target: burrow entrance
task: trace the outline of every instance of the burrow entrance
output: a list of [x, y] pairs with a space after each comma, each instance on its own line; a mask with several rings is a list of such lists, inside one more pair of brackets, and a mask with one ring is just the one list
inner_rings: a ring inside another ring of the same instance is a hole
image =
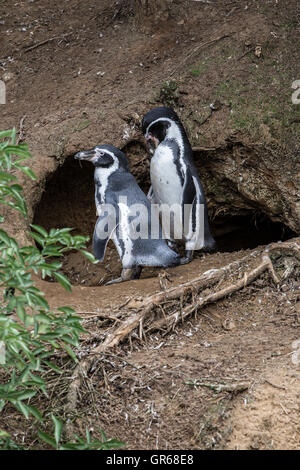
[[[69, 155], [61, 166], [48, 178], [39, 204], [35, 208], [33, 222], [48, 229], [54, 228], [73, 227], [74, 233], [92, 236], [97, 217], [95, 208], [94, 195], [93, 165], [86, 162], [79, 162]], [[285, 240], [296, 235], [288, 227], [281, 223], [273, 221], [262, 213], [252, 208], [238, 215], [234, 209], [234, 215], [219, 216], [211, 220], [211, 228], [217, 243], [217, 252], [231, 252], [251, 248], [280, 240]], [[112, 242], [109, 242], [104, 262], [97, 265], [91, 265], [80, 253], [72, 252], [66, 255], [63, 260], [63, 271], [73, 285], [81, 285], [92, 286], [101, 285], [111, 279], [119, 276], [122, 267], [116, 250]], [[149, 160], [142, 145], [136, 143], [128, 145], [123, 149], [129, 158], [131, 169], [142, 189], [147, 192], [150, 186], [149, 177]], [[155, 270], [148, 268], [143, 271], [143, 277], [149, 277], [156, 275]], [[203, 256], [200, 252], [195, 252], [195, 258]], [[88, 248], [92, 253], [92, 246], [90, 241]]]

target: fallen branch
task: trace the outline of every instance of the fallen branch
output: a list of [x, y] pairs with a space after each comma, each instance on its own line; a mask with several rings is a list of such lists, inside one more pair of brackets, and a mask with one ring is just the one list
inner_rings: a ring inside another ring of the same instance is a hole
[[49, 38], [45, 40], [31, 46], [25, 48], [25, 53], [35, 49], [52, 41], [59, 39], [64, 39], [74, 33], [72, 32], [68, 33], [67, 33], [61, 36], [57, 36]]
[[196, 147], [192, 147], [193, 152], [204, 151], [214, 151], [218, 148], [219, 149], [223, 149], [220, 147], [210, 147], [198, 146], [194, 146]]
[[249, 49], [236, 59], [238, 60], [236, 61], [239, 61], [244, 57], [250, 53], [255, 51], [255, 47], [252, 47]]
[[190, 381], [184, 382], [185, 385], [189, 385], [194, 387], [198, 387], [199, 386], [208, 388], [216, 392], [217, 393], [226, 392], [230, 392], [235, 394], [244, 392], [245, 391], [249, 388], [249, 384], [244, 382], [228, 384], [224, 384], [205, 382], [201, 382], [197, 380], [194, 380]]

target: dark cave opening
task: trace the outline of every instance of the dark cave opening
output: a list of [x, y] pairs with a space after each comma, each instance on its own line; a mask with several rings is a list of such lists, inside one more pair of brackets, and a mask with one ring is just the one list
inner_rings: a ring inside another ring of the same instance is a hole
[[248, 215], [228, 217], [212, 223], [212, 231], [217, 243], [217, 250], [221, 252], [231, 252], [246, 249], [252, 249], [258, 246], [267, 244], [273, 242], [284, 241], [295, 236], [292, 230], [281, 222], [274, 222], [262, 212], [252, 212], [250, 210]]
[[[34, 211], [33, 223], [42, 226], [46, 229], [54, 228], [73, 227], [74, 233], [92, 236], [95, 223], [97, 219], [94, 198], [94, 182], [93, 177], [94, 169], [93, 165], [86, 162], [79, 162], [71, 156], [46, 180], [45, 189], [41, 198]], [[221, 217], [211, 221], [211, 229], [217, 243], [217, 252], [230, 252], [252, 248], [281, 240], [287, 240], [295, 235], [290, 229], [280, 222], [273, 222], [269, 217], [253, 208], [248, 213], [240, 215]], [[88, 272], [88, 265], [86, 260], [79, 259], [79, 253], [70, 253], [65, 256], [63, 268], [64, 273], [68, 276], [73, 284], [83, 283], [87, 285], [97, 285], [105, 275], [111, 275], [121, 269], [120, 259], [111, 241], [110, 242], [104, 262], [97, 265], [89, 277]], [[147, 192], [147, 179], [148, 173], [145, 167], [140, 173], [135, 171], [134, 163], [131, 168], [143, 190]], [[86, 275], [81, 274], [83, 269], [87, 270]], [[197, 252], [196, 257], [201, 256], [201, 252]], [[92, 250], [90, 242], [89, 249]]]

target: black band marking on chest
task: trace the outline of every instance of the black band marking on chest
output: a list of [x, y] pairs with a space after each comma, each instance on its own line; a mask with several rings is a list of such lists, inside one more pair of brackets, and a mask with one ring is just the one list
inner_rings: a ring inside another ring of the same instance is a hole
[[167, 139], [163, 142], [171, 149], [173, 155], [173, 159], [176, 169], [176, 171], [180, 179], [181, 184], [183, 187], [184, 183], [184, 174], [180, 160], [180, 148], [176, 140], [174, 139]]

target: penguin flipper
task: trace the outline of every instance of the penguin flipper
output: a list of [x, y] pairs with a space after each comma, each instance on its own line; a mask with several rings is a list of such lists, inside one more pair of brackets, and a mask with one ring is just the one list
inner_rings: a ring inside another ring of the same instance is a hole
[[99, 261], [103, 261], [106, 249], [107, 244], [118, 224], [113, 216], [109, 214], [106, 216], [100, 215], [97, 220], [94, 231], [93, 238], [93, 249], [94, 255]]
[[[192, 176], [194, 188], [195, 188], [196, 194], [189, 212], [185, 214], [186, 219], [183, 219], [189, 223], [184, 226], [186, 237], [186, 251], [201, 250], [211, 252], [215, 250], [216, 244], [210, 232], [207, 207], [201, 183], [199, 183], [196, 178]], [[186, 226], [188, 230], [186, 232]]]
[[93, 240], [93, 248], [94, 256], [101, 262], [103, 261], [106, 249], [107, 244], [109, 240], [109, 238], [103, 239], [98, 238], [96, 232], [97, 231], [94, 231]]
[[193, 202], [197, 194], [197, 192], [193, 178], [190, 170], [188, 166], [187, 168], [184, 183], [183, 189], [182, 200], [182, 204], [185, 205], [189, 205], [193, 204]]
[[183, 189], [182, 200], [181, 204], [182, 210], [182, 215], [183, 229], [184, 233], [189, 232], [190, 230], [191, 220], [193, 208], [197, 199], [197, 192], [193, 178], [190, 170], [188, 166], [186, 172]]

